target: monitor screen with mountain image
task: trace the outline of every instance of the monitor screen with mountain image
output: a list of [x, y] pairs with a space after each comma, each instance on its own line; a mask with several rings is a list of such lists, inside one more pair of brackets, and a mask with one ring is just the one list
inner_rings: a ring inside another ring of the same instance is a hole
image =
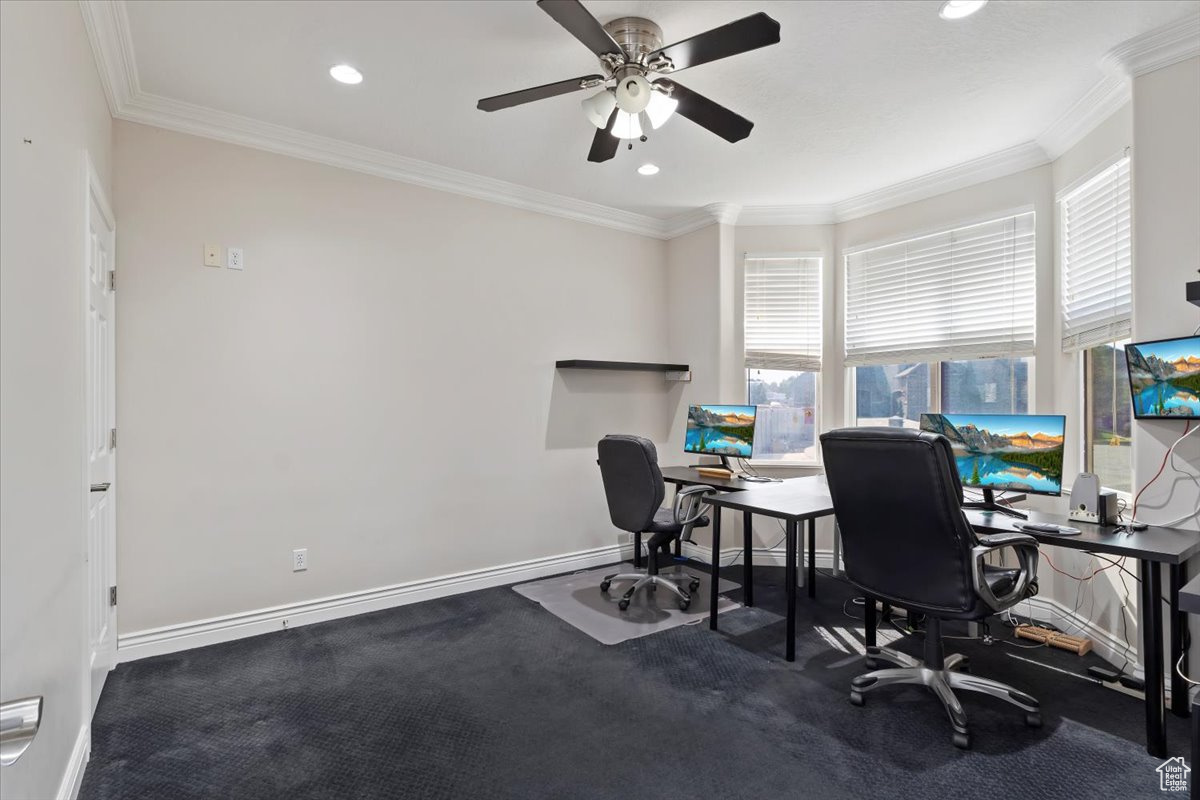
[[1125, 345], [1127, 363], [1134, 416], [1139, 419], [1200, 418], [1200, 336], [1186, 337]]
[[1055, 415], [922, 414], [920, 429], [945, 435], [951, 443], [963, 487], [984, 489], [987, 497], [994, 491], [1009, 491], [1057, 496], [1061, 494], [1064, 452], [1065, 416]]
[[756, 415], [757, 408], [753, 405], [690, 405], [688, 413], [685, 446], [685, 452], [728, 457], [752, 458]]

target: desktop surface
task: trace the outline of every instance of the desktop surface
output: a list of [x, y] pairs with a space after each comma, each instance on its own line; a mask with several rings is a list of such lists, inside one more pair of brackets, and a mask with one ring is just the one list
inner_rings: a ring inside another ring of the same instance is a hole
[[1128, 533], [1114, 526], [1103, 526], [1072, 520], [1065, 514], [1029, 510], [1028, 521], [1050, 523], [1078, 528], [1081, 532], [1076, 535], [1063, 535], [1020, 529], [1015, 526], [1022, 521], [996, 512], [967, 509], [965, 513], [972, 527], [979, 531], [1026, 533], [1033, 536], [1042, 544], [1170, 564], [1181, 564], [1200, 551], [1200, 532], [1182, 529], [1151, 526], [1144, 530]]

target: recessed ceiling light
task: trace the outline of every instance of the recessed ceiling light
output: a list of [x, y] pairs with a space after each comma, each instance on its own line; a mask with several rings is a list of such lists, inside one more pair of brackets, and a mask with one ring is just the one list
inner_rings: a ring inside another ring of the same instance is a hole
[[651, 163], [646, 163], [637, 168], [637, 172], [642, 175], [649, 176], [657, 174], [660, 171], [658, 166]]
[[988, 0], [947, 0], [942, 5], [939, 11], [939, 15], [942, 19], [949, 20], [957, 20], [965, 18], [977, 12], [987, 4]]
[[355, 68], [347, 64], [339, 64], [330, 68], [329, 72], [334, 79], [342, 83], [352, 85], [361, 83], [364, 80], [362, 74]]

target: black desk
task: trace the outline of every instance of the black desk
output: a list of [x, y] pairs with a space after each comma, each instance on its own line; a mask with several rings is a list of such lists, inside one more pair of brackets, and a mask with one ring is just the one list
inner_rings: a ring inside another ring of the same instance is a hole
[[[1161, 600], [1162, 586], [1159, 565], [1166, 564], [1168, 569], [1168, 601], [1170, 605], [1169, 665], [1171, 670], [1172, 712], [1180, 717], [1188, 717], [1187, 685], [1174, 668], [1182, 656], [1185, 671], [1187, 662], [1184, 643], [1187, 622], [1182, 603], [1187, 560], [1200, 552], [1200, 533], [1181, 529], [1153, 527], [1135, 533], [1123, 533], [1111, 526], [1105, 527], [1070, 520], [1066, 515], [1032, 511], [1029, 515], [1030, 521], [1048, 522], [1080, 528], [1080, 535], [1064, 536], [1027, 531], [1043, 545], [1136, 559], [1139, 565], [1140, 593], [1140, 628], [1144, 642], [1145, 704], [1148, 753], [1160, 758], [1167, 757], [1166, 746], [1163, 625]], [[977, 530], [1014, 531], [1017, 520], [1002, 514], [968, 509], [967, 518]]]
[[[785, 480], [779, 483], [757, 484], [755, 488], [713, 496], [707, 500], [714, 508], [712, 535], [714, 557], [712, 561], [710, 628], [714, 630], [718, 627], [716, 610], [721, 527], [720, 522], [720, 511], [725, 508], [742, 511], [748, 521], [755, 514], [784, 520], [786, 536], [785, 579], [787, 595], [785, 658], [790, 662], [795, 660], [795, 644], [798, 523], [807, 521], [809, 559], [808, 566], [807, 590], [810, 597], [815, 596], [815, 544], [816, 518], [833, 514], [833, 507], [824, 475]], [[747, 532], [747, 551], [750, 546]]]

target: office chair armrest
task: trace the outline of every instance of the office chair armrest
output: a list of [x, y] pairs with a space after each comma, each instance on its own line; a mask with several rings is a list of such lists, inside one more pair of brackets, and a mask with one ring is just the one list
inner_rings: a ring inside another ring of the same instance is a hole
[[[972, 576], [975, 588], [986, 604], [995, 612], [1006, 610], [1019, 601], [1037, 592], [1038, 543], [1034, 537], [1020, 533], [998, 533], [978, 537], [979, 544], [973, 548]], [[1011, 590], [999, 596], [994, 593], [985, 578], [985, 556], [1001, 548], [1011, 548], [1018, 556], [1019, 572]]]
[[679, 490], [675, 496], [673, 513], [675, 522], [686, 527], [693, 525], [703, 516], [705, 509], [704, 497], [716, 493], [716, 490], [708, 486], [698, 485]]

